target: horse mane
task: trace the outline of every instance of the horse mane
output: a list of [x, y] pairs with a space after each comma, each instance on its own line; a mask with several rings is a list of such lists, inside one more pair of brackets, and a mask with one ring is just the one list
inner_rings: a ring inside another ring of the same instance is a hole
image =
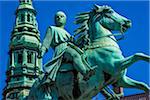
[[89, 12], [85, 12], [77, 14], [75, 18], [75, 24], [76, 24], [80, 26], [73, 32], [75, 32], [74, 36], [78, 35], [79, 34], [83, 33], [89, 30], [88, 24], [90, 17], [90, 13], [94, 13], [94, 14], [95, 17], [100, 16], [96, 13], [99, 12], [99, 13], [111, 8], [112, 7], [106, 6], [108, 5], [104, 6], [106, 5], [102, 6], [99, 6], [95, 4], [94, 7], [95, 8], [91, 8], [93, 9]]
[[99, 6], [95, 4], [94, 7], [93, 9], [92, 7], [92, 10], [88, 12], [84, 12], [77, 14], [75, 18], [75, 22], [74, 23], [80, 26], [73, 32], [75, 32], [74, 37], [78, 35], [79, 35], [76, 41], [76, 45], [80, 46], [81, 49], [82, 47], [90, 42], [88, 36], [89, 24], [88, 26], [89, 22], [91, 16], [90, 15], [91, 13], [95, 14], [93, 15], [96, 19], [99, 15], [100, 14], [96, 14], [104, 11], [107, 9], [109, 9], [112, 7], [106, 6]]
[[88, 22], [90, 15], [89, 17], [89, 12], [84, 12], [79, 14], [75, 17], [76, 21], [75, 19], [75, 24], [79, 24], [80, 26], [73, 32], [75, 32], [74, 36], [75, 36], [88, 30]]

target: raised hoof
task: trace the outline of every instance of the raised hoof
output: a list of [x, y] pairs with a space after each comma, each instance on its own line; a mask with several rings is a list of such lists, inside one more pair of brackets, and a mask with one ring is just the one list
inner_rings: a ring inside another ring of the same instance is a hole
[[147, 62], [150, 62], [150, 56], [147, 55], [143, 53], [136, 53], [135, 56], [136, 57], [141, 60], [143, 60]]
[[120, 100], [120, 97], [116, 95], [115, 97], [114, 95], [108, 98], [105, 99], [107, 100]]

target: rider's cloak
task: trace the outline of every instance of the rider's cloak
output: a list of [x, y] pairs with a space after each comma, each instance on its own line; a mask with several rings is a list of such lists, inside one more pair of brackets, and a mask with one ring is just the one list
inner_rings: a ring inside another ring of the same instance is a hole
[[68, 42], [71, 36], [67, 31], [61, 28], [54, 26], [49, 26], [47, 30], [46, 35], [43, 41], [43, 45], [41, 46], [43, 46], [48, 50], [49, 48], [53, 48], [54, 52], [54, 54], [52, 58], [52, 60], [48, 61], [44, 66], [44, 71], [51, 74], [48, 75], [50, 76], [48, 77], [54, 81], [55, 81], [55, 78], [58, 70], [61, 64], [62, 60], [62, 57], [64, 56], [62, 56], [65, 51], [65, 50], [67, 47], [67, 40]]

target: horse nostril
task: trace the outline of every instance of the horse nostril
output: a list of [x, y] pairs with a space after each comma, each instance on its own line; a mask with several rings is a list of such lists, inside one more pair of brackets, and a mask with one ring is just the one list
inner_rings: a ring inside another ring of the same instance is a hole
[[131, 23], [131, 20], [128, 20], [125, 22], [130, 23]]
[[126, 20], [125, 22], [128, 27], [131, 27], [131, 20]]
[[130, 24], [131, 22], [131, 20], [126, 20], [125, 22], [126, 24]]

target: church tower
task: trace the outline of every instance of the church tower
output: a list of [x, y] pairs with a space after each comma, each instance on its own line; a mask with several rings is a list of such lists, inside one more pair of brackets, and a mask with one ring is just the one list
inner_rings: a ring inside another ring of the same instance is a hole
[[40, 43], [40, 36], [36, 19], [36, 12], [32, 5], [32, 0], [19, 0], [19, 5], [16, 11], [16, 19], [15, 23], [14, 28], [11, 34], [10, 46], [9, 53], [9, 62], [8, 67], [6, 73], [6, 78], [7, 76], [6, 83], [6, 87], [4, 88], [3, 97], [4, 100], [23, 100], [29, 93], [30, 88], [31, 88], [33, 83], [34, 83], [36, 77], [41, 73], [42, 73], [41, 63], [42, 63], [40, 59], [38, 59], [37, 54], [38, 56], [38, 51]]

